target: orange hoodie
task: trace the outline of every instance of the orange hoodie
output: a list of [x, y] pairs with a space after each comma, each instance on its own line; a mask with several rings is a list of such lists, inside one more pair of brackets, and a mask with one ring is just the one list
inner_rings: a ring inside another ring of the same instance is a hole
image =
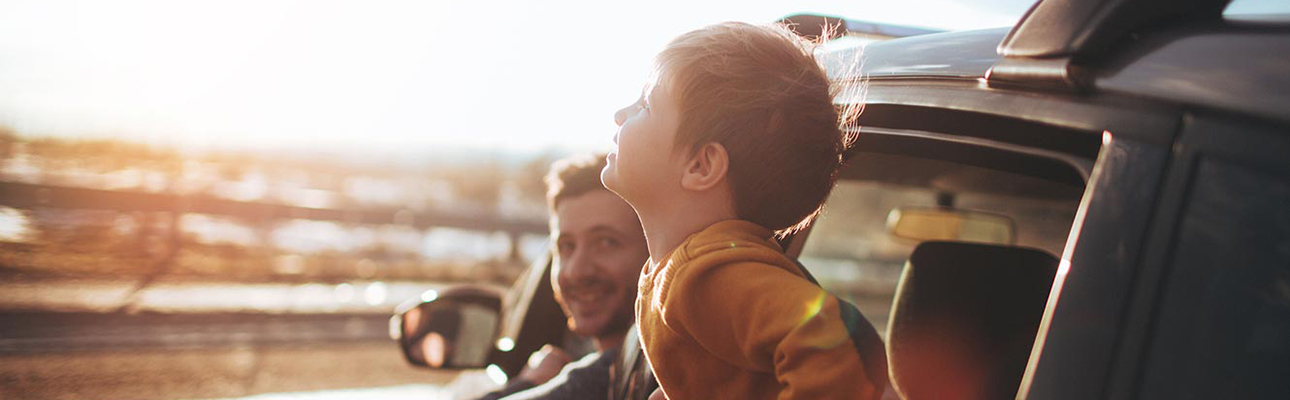
[[637, 321], [644, 350], [661, 387], [670, 400], [705, 399], [878, 399], [885, 388], [874, 383], [886, 381], [885, 358], [876, 364], [884, 371], [866, 371], [866, 360], [860, 359], [860, 341], [855, 341], [848, 327], [855, 328], [856, 320], [844, 315], [855, 310], [850, 305], [840, 306], [839, 300], [808, 280], [794, 262], [782, 253], [770, 230], [745, 220], [720, 221], [686, 239], [654, 268], [642, 274], [636, 306]]

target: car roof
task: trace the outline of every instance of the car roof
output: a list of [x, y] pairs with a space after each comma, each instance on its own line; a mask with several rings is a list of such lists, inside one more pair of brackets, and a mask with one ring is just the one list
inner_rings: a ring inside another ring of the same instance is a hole
[[[1246, 114], [1290, 124], [1290, 27], [1282, 23], [1229, 19], [1198, 24], [1182, 24], [1132, 35], [1118, 43], [1101, 58], [1076, 62], [1089, 75], [1086, 87], [1076, 92], [1109, 93], [1154, 99], [1168, 103], [1198, 106]], [[841, 49], [822, 55], [833, 80], [922, 78], [989, 81], [990, 70], [1004, 60], [998, 49], [1009, 32], [1008, 27], [923, 35], [873, 43], [863, 48]]]
[[1290, 122], [1290, 30], [1285, 27], [1267, 27], [1251, 24], [1186, 28], [1144, 37], [1106, 60], [1098, 70], [1095, 84], [1098, 90], [1136, 95], [1254, 115], [1282, 122]]
[[[862, 48], [858, 47], [844, 49], [822, 56], [829, 68], [830, 79], [841, 80], [860, 78], [937, 77], [974, 79], [983, 78], [1000, 57], [995, 50], [1001, 40], [1008, 32], [1007, 28], [942, 33], [914, 36], [872, 43]], [[858, 61], [860, 69], [853, 69]]]

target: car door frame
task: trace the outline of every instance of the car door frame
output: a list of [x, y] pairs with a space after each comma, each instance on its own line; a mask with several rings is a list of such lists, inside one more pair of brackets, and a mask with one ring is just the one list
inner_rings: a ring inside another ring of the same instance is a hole
[[[984, 140], [1086, 157], [1090, 154], [1085, 145], [1071, 143], [1069, 134], [1099, 135], [1096, 157], [1061, 260], [1061, 265], [1018, 398], [1101, 398], [1108, 387], [1122, 337], [1133, 327], [1125, 315], [1135, 303], [1152, 300], [1135, 296], [1140, 254], [1183, 114], [1177, 106], [1103, 94], [1080, 93], [986, 84], [979, 79], [905, 76], [891, 79], [875, 78], [852, 84], [867, 84], [866, 91], [843, 91], [857, 94], [840, 102], [864, 101], [866, 109], [858, 121], [861, 126], [935, 132], [952, 138], [980, 143]], [[1044, 130], [1050, 137], [1022, 134], [1029, 129]]]

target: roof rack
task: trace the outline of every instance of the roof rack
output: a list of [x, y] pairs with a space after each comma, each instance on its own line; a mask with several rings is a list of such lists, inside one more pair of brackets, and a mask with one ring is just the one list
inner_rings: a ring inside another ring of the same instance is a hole
[[1087, 76], [1077, 64], [1091, 62], [1103, 55], [1114, 44], [1134, 32], [1158, 23], [1182, 20], [1210, 20], [1222, 18], [1222, 12], [1230, 0], [1041, 0], [1034, 4], [1003, 40], [997, 50], [1002, 58], [987, 75], [987, 81], [993, 86], [997, 84], [1016, 84], [1047, 87], [1054, 89], [1080, 91], [1087, 89], [1089, 81]]

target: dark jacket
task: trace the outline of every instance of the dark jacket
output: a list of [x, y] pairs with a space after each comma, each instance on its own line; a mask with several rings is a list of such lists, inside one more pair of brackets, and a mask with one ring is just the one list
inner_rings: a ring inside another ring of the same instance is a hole
[[536, 386], [529, 382], [518, 379], [513, 380], [501, 389], [482, 396], [477, 400], [560, 400], [605, 399], [609, 391], [610, 367], [617, 358], [618, 348], [601, 352], [594, 352], [574, 362], [567, 364], [560, 373], [545, 383]]

